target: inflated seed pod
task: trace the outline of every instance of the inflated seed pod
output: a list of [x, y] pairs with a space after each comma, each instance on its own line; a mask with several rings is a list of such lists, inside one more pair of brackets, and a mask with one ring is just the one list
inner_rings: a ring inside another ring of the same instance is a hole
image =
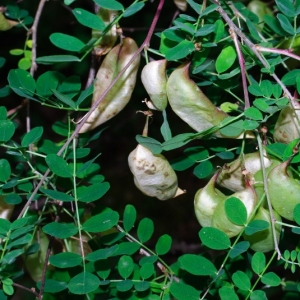
[[293, 213], [296, 204], [300, 203], [300, 185], [293, 177], [289, 175], [287, 169], [290, 162], [289, 160], [282, 163], [276, 167], [269, 173], [268, 178], [268, 189], [271, 203], [273, 207], [282, 217], [292, 221], [294, 220]]
[[[250, 173], [250, 177], [254, 175], [258, 171], [262, 169], [260, 158], [260, 154], [259, 151], [251, 153], [245, 154], [243, 159], [240, 157], [230, 163], [225, 165], [222, 171], [217, 179], [218, 186], [219, 185], [232, 191], [240, 191], [245, 189], [245, 178], [242, 172], [245, 168], [246, 173]], [[267, 155], [264, 150], [264, 165], [266, 168], [271, 165], [272, 161]]]
[[6, 203], [4, 199], [6, 198], [4, 196], [0, 196], [0, 218], [8, 220], [10, 220], [12, 214], [14, 209], [14, 205]]
[[[161, 154], [155, 155], [147, 148], [139, 144], [129, 155], [128, 160], [129, 167], [134, 176], [134, 182], [137, 188], [145, 194], [151, 197], [155, 197], [161, 200], [165, 200], [173, 198], [183, 193], [183, 191], [178, 188], [178, 183], [177, 176], [175, 172], [172, 168], [167, 159]], [[148, 116], [143, 134], [146, 135], [147, 130], [148, 126]]]
[[[83, 133], [91, 130], [109, 120], [121, 111], [129, 101], [132, 93], [135, 86], [137, 73], [140, 61], [140, 55], [138, 55], [114, 85], [95, 110], [89, 117], [81, 129], [79, 133]], [[119, 44], [112, 49], [107, 55], [103, 61], [96, 76], [92, 104], [96, 102], [118, 74], [127, 64], [136, 52], [138, 50], [138, 46], [133, 39], [127, 37]]]
[[[115, 44], [118, 38], [117, 27], [115, 23], [108, 32], [103, 36], [101, 40], [98, 44], [94, 46], [94, 52], [97, 56], [101, 56], [107, 54], [112, 48]], [[106, 26], [112, 22], [117, 14], [118, 14], [118, 11], [106, 9], [107, 8], [100, 7], [100, 8], [97, 14], [103, 21], [105, 25]], [[93, 29], [92, 32], [92, 37], [98, 39], [100, 38], [103, 33], [102, 31], [97, 30]]]
[[293, 101], [293, 106], [290, 104], [281, 110], [279, 116], [275, 125], [274, 130], [273, 136], [275, 141], [288, 144], [289, 143], [295, 139], [300, 137], [300, 128], [298, 119], [300, 119], [300, 105], [297, 101]]
[[217, 228], [222, 231], [230, 238], [236, 236], [240, 233], [244, 226], [240, 226], [233, 223], [228, 219], [225, 210], [225, 204], [226, 200], [232, 197], [237, 198], [242, 201], [246, 208], [247, 212], [247, 218], [249, 219], [250, 215], [254, 210], [257, 203], [257, 197], [255, 191], [252, 186], [248, 185], [245, 189], [237, 192], [228, 197], [223, 201], [222, 201], [217, 205], [213, 214], [211, 226]]
[[206, 130], [214, 126], [219, 125], [221, 121], [228, 117], [226, 113], [218, 109], [204, 94], [194, 81], [190, 79], [189, 74], [190, 61], [181, 65], [172, 72], [167, 82], [167, 95], [171, 106], [174, 112], [193, 129], [199, 132]]
[[168, 101], [167, 97], [166, 86], [167, 81], [166, 72], [167, 60], [163, 59], [164, 60], [159, 60], [150, 62], [146, 64], [142, 71], [141, 75], [141, 79], [144, 86], [151, 99], [152, 103], [156, 109], [161, 111], [165, 109], [167, 105]]
[[212, 217], [215, 209], [218, 204], [226, 199], [226, 196], [222, 192], [215, 188], [215, 183], [219, 172], [217, 172], [210, 180], [205, 187], [198, 190], [195, 196], [194, 201], [194, 208], [197, 219], [202, 227], [211, 227]]
[[[255, 251], [258, 252], [263, 252], [263, 253], [271, 251], [275, 249], [275, 247], [271, 222], [270, 211], [267, 209], [260, 206], [257, 213], [253, 219], [254, 220], [261, 220], [265, 221], [269, 223], [269, 227], [266, 229], [255, 233], [251, 235], [247, 235], [243, 232], [243, 236], [245, 240], [250, 242], [250, 248]], [[276, 238], [277, 242], [279, 241], [282, 225], [277, 223], [275, 224]], [[279, 214], [275, 211], [273, 211], [275, 219], [280, 222], [281, 222], [281, 218]]]

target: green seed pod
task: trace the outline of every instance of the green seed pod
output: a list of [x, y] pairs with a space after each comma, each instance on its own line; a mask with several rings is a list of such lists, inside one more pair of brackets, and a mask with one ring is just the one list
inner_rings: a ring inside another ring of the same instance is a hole
[[218, 109], [203, 93], [193, 80], [190, 79], [189, 74], [190, 61], [180, 66], [172, 72], [167, 82], [167, 93], [170, 105], [175, 113], [192, 128], [198, 132], [206, 130], [214, 126], [219, 125], [221, 121], [228, 117], [226, 113]]
[[210, 227], [211, 225], [212, 217], [216, 207], [218, 204], [226, 199], [225, 195], [217, 189], [215, 187], [215, 183], [219, 172], [217, 172], [210, 180], [205, 187], [198, 190], [195, 196], [194, 201], [194, 206], [195, 212], [197, 219], [202, 227]]
[[0, 218], [8, 220], [10, 220], [12, 214], [14, 209], [14, 205], [9, 204], [5, 202], [4, 197], [5, 196], [0, 196]]
[[[270, 214], [269, 210], [264, 208], [260, 206], [257, 213], [253, 219], [254, 220], [261, 220], [266, 221], [269, 223], [269, 227], [267, 229], [260, 231], [248, 236], [244, 232], [243, 236], [245, 240], [250, 242], [250, 248], [255, 251], [258, 252], [263, 252], [263, 253], [271, 251], [275, 249], [273, 234], [271, 222]], [[277, 223], [276, 222], [275, 228], [276, 234], [276, 238], [277, 242], [279, 241], [282, 225]], [[279, 214], [275, 211], [272, 212], [274, 212], [274, 216], [277, 221], [281, 222], [281, 218]]]
[[[217, 182], [219, 185], [232, 191], [240, 191], [245, 189], [245, 180], [244, 176], [241, 172], [245, 169], [247, 173], [250, 173], [250, 177], [263, 168], [261, 166], [260, 155], [258, 151], [253, 153], [249, 153], [244, 155], [244, 161], [241, 157], [230, 163], [225, 166], [222, 171], [218, 177]], [[270, 166], [272, 162], [270, 158], [267, 155], [264, 151], [264, 164], [266, 168]], [[243, 166], [243, 161], [245, 162]]]
[[[118, 37], [117, 28], [116, 24], [111, 27], [111, 28], [102, 38], [99, 44], [95, 45], [94, 48], [94, 52], [97, 56], [101, 56], [107, 54], [112, 48], [115, 44], [117, 40]], [[114, 19], [115, 17], [118, 13], [118, 11], [105, 9], [107, 8], [100, 7], [100, 8], [97, 15], [104, 21], [105, 26], [109, 25]], [[103, 32], [98, 30], [93, 29], [92, 32], [92, 38], [98, 39], [102, 36]]]
[[275, 141], [288, 144], [289, 143], [295, 139], [300, 137], [300, 128], [298, 119], [300, 119], [300, 104], [297, 102], [295, 100], [293, 104], [294, 108], [294, 110], [291, 105], [289, 105], [282, 109], [275, 125], [274, 132], [273, 136]]
[[243, 191], [239, 191], [228, 197], [223, 201], [218, 204], [213, 214], [212, 221], [212, 227], [217, 228], [222, 231], [230, 238], [238, 235], [244, 227], [235, 224], [230, 221], [227, 217], [225, 210], [225, 203], [227, 199], [233, 197], [237, 198], [242, 201], [246, 208], [247, 212], [247, 218], [249, 219], [250, 215], [254, 210], [257, 203], [257, 197], [255, 192], [252, 186], [248, 185]]
[[268, 178], [268, 189], [271, 203], [275, 210], [279, 213], [281, 217], [285, 218], [294, 222], [293, 211], [296, 205], [296, 204], [300, 203], [300, 184], [293, 178], [288, 174], [287, 169], [290, 161], [289, 160], [282, 163], [276, 167], [269, 173]]
[[[139, 54], [132, 63], [126, 70], [90, 116], [81, 129], [79, 133], [83, 133], [91, 130], [109, 120], [121, 111], [129, 101], [132, 93], [135, 86], [137, 73], [140, 61], [140, 56]], [[94, 86], [94, 90], [92, 104], [96, 102], [118, 74], [127, 64], [139, 48], [138, 47], [134, 40], [130, 38], [125, 38], [121, 43], [113, 48], [107, 55], [103, 61], [97, 74]]]
[[154, 106], [157, 110], [163, 111], [166, 107], [168, 102], [166, 88], [167, 79], [166, 74], [166, 70], [167, 60], [163, 60], [153, 61], [147, 64], [143, 69], [141, 75], [141, 79], [144, 86], [149, 95], [152, 102]]
[[[128, 160], [129, 167], [134, 176], [134, 182], [137, 188], [147, 195], [151, 197], [155, 197], [161, 200], [167, 200], [178, 196], [185, 192], [178, 188], [178, 183], [177, 176], [175, 172], [171, 166], [166, 158], [162, 154], [155, 155], [147, 148], [139, 144], [129, 155]], [[147, 135], [148, 127], [148, 115], [147, 119], [143, 134], [145, 136]]]

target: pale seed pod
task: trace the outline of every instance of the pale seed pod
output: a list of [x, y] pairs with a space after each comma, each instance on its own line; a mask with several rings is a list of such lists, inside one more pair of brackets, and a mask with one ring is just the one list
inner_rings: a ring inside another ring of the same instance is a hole
[[282, 163], [276, 167], [269, 173], [268, 178], [268, 189], [271, 203], [274, 209], [279, 213], [281, 217], [285, 218], [291, 221], [295, 221], [294, 220], [293, 212], [296, 205], [300, 203], [300, 184], [293, 178], [288, 174], [287, 169], [290, 162], [289, 160]]
[[[255, 233], [251, 235], [247, 235], [243, 232], [243, 236], [245, 240], [250, 242], [250, 248], [255, 251], [258, 252], [263, 252], [263, 253], [271, 251], [275, 249], [274, 239], [273, 234], [271, 222], [270, 211], [267, 209], [260, 206], [257, 213], [253, 219], [254, 220], [261, 220], [265, 221], [269, 223], [269, 227], [266, 229]], [[277, 223], [275, 225], [276, 238], [277, 242], [279, 241], [282, 225]], [[273, 211], [275, 219], [280, 222], [282, 221], [280, 215], [275, 211]]]
[[[94, 47], [94, 51], [95, 55], [100, 56], [107, 54], [112, 48], [115, 44], [117, 40], [118, 36], [116, 23], [111, 28], [102, 38], [99, 44], [95, 45]], [[97, 14], [103, 21], [105, 25], [106, 26], [110, 24], [118, 13], [118, 11], [106, 9], [107, 8], [100, 7], [100, 8]], [[93, 29], [92, 32], [92, 38], [100, 39], [98, 38], [104, 33], [101, 31]]]
[[293, 108], [291, 104], [290, 104], [281, 110], [281, 111], [278, 118], [274, 128], [274, 132], [273, 136], [275, 141], [288, 144], [289, 143], [295, 139], [300, 137], [300, 128], [298, 119], [300, 119], [300, 105], [297, 101], [293, 101]]
[[181, 65], [172, 72], [167, 82], [167, 93], [170, 105], [175, 113], [192, 128], [198, 132], [206, 130], [214, 126], [219, 125], [221, 121], [228, 117], [226, 113], [218, 109], [204, 94], [194, 81], [189, 78], [189, 70], [190, 62]]
[[[140, 191], [149, 196], [158, 198], [160, 200], [167, 200], [178, 196], [185, 192], [178, 188], [178, 183], [177, 176], [175, 172], [171, 166], [166, 158], [162, 154], [155, 155], [147, 148], [139, 144], [129, 155], [128, 160], [129, 167], [131, 171], [134, 176], [134, 182], [136, 186]], [[146, 135], [148, 127], [148, 115], [147, 120], [144, 130], [143, 135]]]
[[4, 199], [4, 196], [0, 196], [0, 218], [8, 220], [10, 220], [12, 214], [15, 206], [11, 204], [6, 203]]
[[[140, 55], [138, 55], [132, 63], [126, 70], [98, 106], [89, 117], [81, 129], [79, 133], [83, 133], [91, 130], [109, 120], [121, 111], [129, 101], [135, 86], [137, 73], [140, 61]], [[126, 65], [137, 51], [138, 47], [134, 40], [127, 37], [119, 44], [112, 49], [107, 55], [103, 61], [97, 74], [95, 82], [92, 103], [93, 104], [97, 101], [113, 80]]]
[[187, 9], [187, 1], [185, 0], [174, 0], [174, 3], [178, 8], [179, 9], [183, 11], [186, 11]]
[[166, 108], [168, 101], [167, 96], [166, 85], [167, 81], [166, 72], [167, 60], [163, 59], [163, 60], [152, 61], [145, 65], [142, 71], [141, 76], [141, 80], [147, 92], [148, 93], [153, 104], [156, 109], [162, 111]]
[[243, 190], [235, 193], [225, 199], [225, 200], [220, 202], [215, 209], [212, 219], [212, 226], [222, 231], [230, 238], [238, 235], [244, 227], [233, 223], [228, 219], [225, 210], [225, 203], [227, 199], [233, 197], [237, 198], [242, 201], [246, 208], [247, 212], [247, 219], [249, 220], [250, 216], [254, 210], [256, 206], [257, 202], [257, 197], [255, 191], [252, 186], [249, 185]]
[[215, 183], [219, 172], [217, 172], [210, 180], [205, 187], [198, 190], [195, 196], [194, 201], [194, 208], [197, 219], [202, 227], [210, 227], [211, 225], [213, 214], [217, 205], [226, 199], [225, 195], [217, 189], [215, 187]]
[[[246, 188], [245, 180], [244, 176], [242, 172], [245, 168], [246, 173], [250, 173], [250, 178], [260, 170], [262, 169], [260, 157], [260, 152], [256, 152], [252, 153], [244, 154], [244, 159], [240, 157], [230, 163], [225, 165], [222, 171], [217, 179], [218, 186], [219, 185], [232, 191], [240, 191]], [[272, 161], [267, 155], [264, 149], [264, 165], [266, 168], [271, 165]], [[243, 161], [245, 162], [243, 166]]]

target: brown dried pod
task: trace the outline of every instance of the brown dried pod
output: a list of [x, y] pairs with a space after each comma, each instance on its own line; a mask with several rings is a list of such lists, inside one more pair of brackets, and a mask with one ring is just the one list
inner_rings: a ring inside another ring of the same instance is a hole
[[[91, 130], [109, 120], [121, 111], [129, 101], [135, 86], [137, 73], [140, 61], [140, 55], [138, 55], [122, 75], [97, 107], [89, 117], [81, 129], [79, 133], [83, 133]], [[107, 55], [103, 61], [96, 76], [92, 104], [96, 102], [118, 74], [127, 64], [139, 48], [133, 39], [127, 37], [119, 44], [112, 49]]]

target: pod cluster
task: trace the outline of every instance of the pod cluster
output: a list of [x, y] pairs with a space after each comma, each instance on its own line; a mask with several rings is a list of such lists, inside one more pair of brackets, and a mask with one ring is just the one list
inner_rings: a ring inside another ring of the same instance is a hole
[[[145, 65], [141, 74], [141, 80], [150, 98], [146, 103], [150, 109], [161, 111], [165, 110], [168, 103], [176, 114], [192, 128], [198, 132], [204, 131], [220, 124], [224, 119], [228, 117], [227, 113], [217, 108], [190, 77], [189, 74], [190, 62], [186, 62], [175, 69], [168, 78], [166, 74], [167, 60], [163, 59], [162, 60], [152, 61]], [[128, 160], [130, 169], [134, 176], [135, 185], [144, 193], [150, 196], [163, 200], [169, 199], [181, 193], [177, 189], [177, 178], [175, 173], [165, 157], [161, 155], [153, 155], [153, 153], [142, 145], [138, 145], [136, 149], [130, 153]], [[225, 137], [218, 131], [214, 133], [214, 137]], [[240, 138], [244, 135], [239, 136], [226, 136], [226, 138]]]
[[[255, 220], [262, 220], [269, 223], [268, 228], [250, 235], [243, 233], [244, 239], [250, 242], [250, 246], [254, 251], [267, 252], [275, 249], [274, 238], [272, 229], [270, 212], [268, 208], [267, 202], [264, 198], [265, 192], [265, 187], [263, 183], [263, 174], [259, 152], [247, 154], [226, 165], [212, 177], [205, 187], [198, 190], [194, 199], [194, 207], [196, 216], [199, 222], [202, 227], [215, 227], [227, 234], [230, 238], [238, 235], [245, 227], [235, 224], [228, 219], [225, 209], [225, 204], [227, 199], [234, 197], [240, 200], [244, 204], [247, 211], [247, 222]], [[276, 222], [275, 226], [276, 240], [279, 241], [281, 230], [281, 217], [294, 222], [294, 208], [300, 201], [300, 185], [298, 181], [294, 179], [292, 173], [289, 169], [289, 161], [281, 162], [275, 158], [270, 158], [265, 152], [263, 159], [267, 180], [267, 186], [274, 217]], [[226, 197], [220, 190], [218, 190], [215, 186], [217, 185], [234, 193]], [[258, 201], [263, 198], [263, 200], [258, 207]]]

